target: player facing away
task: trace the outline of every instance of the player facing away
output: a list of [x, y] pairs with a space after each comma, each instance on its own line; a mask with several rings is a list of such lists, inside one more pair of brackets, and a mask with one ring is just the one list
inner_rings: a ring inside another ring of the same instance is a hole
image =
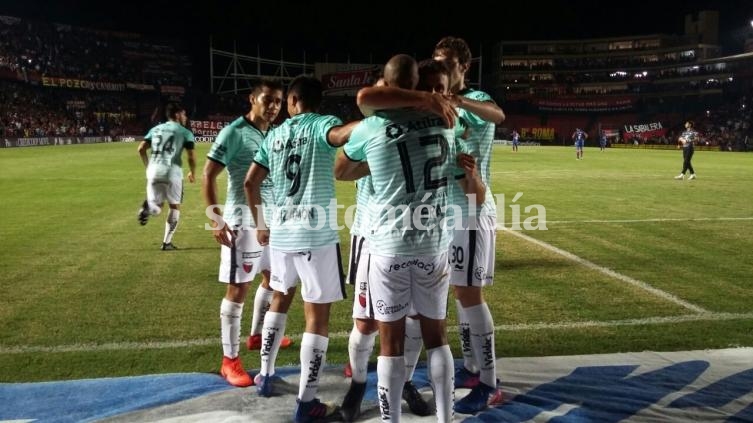
[[[203, 173], [202, 185], [205, 204], [213, 214], [212, 224], [212, 234], [221, 247], [219, 281], [227, 284], [225, 295], [221, 301], [220, 316], [223, 357], [220, 374], [233, 386], [251, 386], [253, 382], [241, 363], [239, 352], [242, 312], [250, 283], [258, 272], [262, 273], [262, 281], [256, 291], [253, 307], [251, 330], [247, 343], [248, 349], [261, 349], [261, 324], [272, 299], [273, 292], [269, 287], [269, 254], [268, 247], [259, 246], [251, 217], [246, 208], [248, 203], [243, 185], [246, 173], [268, 130], [281, 109], [283, 90], [280, 81], [263, 79], [256, 84], [249, 95], [250, 111], [225, 127], [221, 130], [209, 151]], [[219, 210], [218, 201], [217, 178], [226, 168], [228, 177], [227, 193], [223, 212]], [[266, 181], [262, 186], [262, 196], [265, 203], [272, 203], [271, 185]], [[283, 347], [290, 346], [290, 340], [286, 336], [283, 340]]]
[[[360, 408], [365, 392], [369, 357], [373, 349], [378, 328], [369, 299], [368, 275], [369, 257], [369, 234], [371, 229], [369, 208], [374, 189], [370, 174], [357, 179], [357, 211], [351, 230], [353, 237], [351, 245], [351, 256], [349, 282], [356, 285], [353, 308], [354, 326], [349, 337], [349, 362], [345, 369], [350, 371], [351, 385], [342, 403], [341, 415], [344, 421], [353, 421], [360, 413]], [[422, 340], [420, 324], [416, 316], [406, 319], [404, 351], [406, 369], [402, 395], [412, 413], [421, 416], [432, 415], [432, 410], [412, 382], [413, 375], [421, 350]], [[419, 85], [426, 91], [440, 90], [442, 94], [448, 85], [448, 68], [439, 66], [419, 66]], [[383, 78], [375, 84], [375, 87], [385, 86], [412, 89], [413, 78], [400, 78], [401, 72], [397, 69], [403, 62], [404, 56], [398, 55], [385, 65], [385, 75], [389, 80]], [[335, 174], [338, 179], [350, 180], [361, 175], [357, 171], [368, 172], [368, 164], [362, 161], [360, 166], [351, 166], [352, 162], [341, 155], [336, 162]], [[362, 95], [362, 102], [370, 96]], [[432, 61], [434, 65], [441, 63]], [[350, 172], [344, 173], [347, 168]]]
[[460, 207], [462, 229], [455, 228], [449, 250], [450, 272], [450, 283], [454, 289], [463, 357], [463, 366], [455, 373], [455, 388], [470, 388], [471, 392], [455, 403], [455, 412], [472, 414], [503, 401], [502, 392], [497, 386], [494, 323], [492, 315], [482, 295], [482, 288], [493, 284], [495, 263], [496, 235], [496, 206], [491, 189], [491, 155], [496, 124], [504, 122], [505, 114], [487, 93], [469, 88], [465, 85], [465, 77], [471, 65], [471, 52], [466, 42], [460, 38], [448, 36], [441, 39], [434, 48], [433, 57], [448, 64], [451, 71], [450, 90], [457, 105], [460, 118], [469, 126], [470, 133], [465, 141], [470, 155], [476, 158], [478, 171], [485, 188], [485, 199], [481, 206], [471, 210], [472, 200], [456, 189], [451, 202]]
[[574, 142], [576, 149], [576, 159], [583, 159], [583, 150], [585, 142], [588, 136], [587, 133], [579, 128], [577, 128], [574, 132], [571, 137]]
[[[320, 402], [316, 397], [319, 384], [319, 373], [325, 362], [328, 345], [328, 327], [331, 304], [344, 298], [345, 293], [335, 213], [329, 213], [330, 201], [335, 197], [333, 168], [336, 149], [346, 143], [357, 121], [344, 125], [340, 118], [315, 113], [322, 99], [322, 86], [320, 80], [307, 76], [298, 76], [290, 83], [287, 96], [287, 108], [290, 118], [270, 131], [255, 157], [244, 184], [254, 221], [258, 223], [257, 236], [260, 245], [270, 245], [271, 271], [271, 287], [276, 291], [263, 325], [260, 373], [255, 378], [258, 394], [270, 397], [274, 392], [274, 366], [290, 305], [300, 278], [306, 324], [300, 347], [301, 370], [295, 417], [295, 422], [312, 422], [334, 414], [338, 408]], [[261, 186], [267, 175], [271, 178], [274, 196], [274, 210], [269, 218], [261, 207]]]
[[512, 146], [513, 152], [517, 152], [520, 141], [520, 134], [515, 130], [513, 130], [512, 135]]
[[[165, 200], [169, 206], [161, 250], [175, 250], [178, 248], [171, 243], [178, 225], [183, 192], [182, 151], [186, 151], [189, 166], [188, 181], [193, 184], [196, 164], [194, 150], [194, 134], [181, 124], [186, 121], [185, 109], [176, 103], [168, 103], [165, 108], [166, 122], [152, 127], [138, 147], [138, 152], [146, 168], [146, 191], [147, 195], [138, 213], [138, 220], [141, 225], [146, 225], [150, 216], [160, 214]], [[147, 149], [151, 149], [151, 156], [147, 156]]]
[[683, 153], [683, 167], [681, 173], [674, 178], [680, 180], [684, 179], [686, 171], [690, 171], [690, 175], [688, 179], [691, 180], [696, 179], [696, 175], [693, 168], [691, 161], [694, 151], [694, 145], [697, 141], [699, 137], [698, 133], [694, 128], [694, 123], [688, 120], [685, 124], [685, 129], [678, 139], [678, 148], [682, 147]]
[[[412, 307], [417, 314], [427, 352], [429, 372], [435, 395], [438, 422], [446, 422], [452, 419], [453, 386], [452, 375], [453, 363], [445, 328], [448, 277], [447, 248], [451, 233], [444, 223], [449, 193], [455, 186], [455, 179], [475, 173], [475, 164], [472, 157], [464, 155], [463, 170], [458, 174], [455, 166], [456, 152], [454, 129], [448, 129], [446, 119], [418, 109], [403, 108], [382, 111], [366, 119], [356, 128], [338, 161], [338, 172], [343, 179], [359, 177], [364, 160], [368, 165], [374, 186], [370, 209], [372, 229], [369, 236], [370, 250], [368, 277], [370, 301], [380, 334], [380, 353], [377, 364], [378, 382], [378, 396], [382, 421], [399, 422], [401, 418], [400, 400], [404, 385], [406, 364], [403, 355], [406, 317]], [[392, 58], [385, 69], [385, 80], [403, 81], [397, 86], [415, 86], [418, 78], [416, 62], [408, 55], [397, 55]], [[426, 93], [411, 98], [410, 90], [395, 88], [378, 93], [387, 97], [396, 95], [406, 100], [405, 106], [422, 97], [431, 99], [432, 94]], [[480, 178], [476, 175], [470, 178], [475, 184], [468, 183], [468, 189], [483, 197], [484, 193]], [[369, 88], [358, 93], [359, 107], [363, 102], [362, 94]], [[400, 73], [394, 79], [387, 75], [393, 70]]]

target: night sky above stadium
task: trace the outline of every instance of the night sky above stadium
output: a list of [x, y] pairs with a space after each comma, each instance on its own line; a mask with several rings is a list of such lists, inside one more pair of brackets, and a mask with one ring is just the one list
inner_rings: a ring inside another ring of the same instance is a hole
[[707, 9], [720, 11], [720, 34], [722, 41], [737, 39], [746, 31], [753, 35], [750, 22], [753, 17], [753, 1], [696, 1], [692, 0], [624, 1], [485, 1], [433, 2], [358, 1], [344, 2], [309, 1], [303, 2], [246, 0], [238, 2], [208, 0], [204, 1], [162, 2], [138, 0], [122, 2], [82, 0], [76, 1], [0, 0], [0, 14], [106, 29], [121, 30], [183, 39], [192, 52], [196, 73], [207, 72], [209, 35], [213, 36], [215, 47], [231, 50], [235, 39], [239, 50], [254, 55], [259, 44], [263, 56], [278, 57], [281, 48], [287, 60], [300, 60], [305, 49], [308, 62], [319, 60], [362, 62], [384, 62], [392, 54], [402, 52], [415, 55], [419, 59], [428, 56], [437, 40], [445, 35], [462, 36], [469, 42], [474, 54], [500, 40], [553, 39], [587, 38], [661, 33], [682, 34], [685, 14]]

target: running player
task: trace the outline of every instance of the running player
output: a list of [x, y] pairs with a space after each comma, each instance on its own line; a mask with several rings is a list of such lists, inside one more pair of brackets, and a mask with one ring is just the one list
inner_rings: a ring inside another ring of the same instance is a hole
[[[161, 249], [166, 251], [178, 249], [172, 242], [179, 220], [183, 191], [182, 151], [186, 151], [189, 166], [188, 181], [193, 184], [196, 164], [194, 150], [194, 135], [180, 123], [186, 121], [185, 109], [176, 103], [168, 103], [165, 109], [165, 114], [168, 121], [152, 128], [138, 147], [138, 152], [146, 168], [147, 186], [146, 185], [147, 196], [138, 213], [138, 220], [141, 225], [146, 225], [149, 217], [161, 213], [164, 202], [167, 201], [170, 209], [167, 216], [164, 235]], [[147, 157], [147, 149], [151, 149], [151, 158]]]

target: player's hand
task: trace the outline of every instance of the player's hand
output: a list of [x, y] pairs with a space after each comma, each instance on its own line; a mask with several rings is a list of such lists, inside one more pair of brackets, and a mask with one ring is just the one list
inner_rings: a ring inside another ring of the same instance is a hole
[[265, 246], [269, 244], [269, 241], [270, 233], [269, 229], [257, 229], [256, 232], [257, 236], [257, 240], [260, 246]]
[[221, 222], [213, 221], [212, 227], [213, 226], [212, 232], [215, 239], [219, 244], [232, 248], [234, 242], [233, 237], [233, 233], [227, 224], [224, 220], [220, 221]]
[[467, 177], [471, 177], [475, 175], [477, 169], [476, 166], [476, 160], [474, 156], [464, 153], [459, 153], [457, 156], [457, 166], [463, 169]]
[[420, 109], [431, 112], [441, 117], [445, 123], [445, 126], [450, 129], [455, 127], [456, 119], [458, 115], [455, 107], [449, 99], [440, 94], [429, 94], [427, 97], [426, 105]]
[[187, 177], [190, 183], [194, 183], [195, 181], [195, 177], [193, 172], [191, 171], [189, 171], [187, 175]]

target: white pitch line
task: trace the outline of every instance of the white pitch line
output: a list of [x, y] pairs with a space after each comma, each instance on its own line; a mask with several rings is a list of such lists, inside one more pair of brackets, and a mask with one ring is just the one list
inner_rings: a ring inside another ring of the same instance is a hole
[[748, 221], [753, 220], [753, 217], [705, 217], [703, 218], [657, 218], [635, 219], [596, 220], [547, 220], [546, 224], [568, 224], [572, 223], [576, 224], [581, 223], [639, 223], [662, 222], [691, 222], [714, 221]]
[[[510, 332], [536, 330], [599, 328], [604, 328], [626, 326], [637, 326], [710, 321], [753, 320], [753, 313], [705, 313], [699, 314], [604, 321], [578, 321], [551, 323], [547, 322], [520, 324], [495, 325], [495, 332]], [[219, 338], [205, 338], [205, 339], [144, 342], [131, 342], [96, 344], [91, 343], [50, 346], [18, 346], [6, 347], [0, 346], [0, 355], [19, 354], [112, 351], [169, 349], [199, 346], [219, 345]], [[351, 331], [330, 332], [329, 339], [347, 339]], [[293, 339], [300, 341], [301, 335], [287, 334]], [[449, 332], [457, 332], [457, 327], [450, 327]]]
[[505, 228], [505, 231], [515, 236], [539, 246], [547, 250], [563, 256], [588, 268], [599, 272], [644, 290], [656, 296], [679, 305], [689, 310], [699, 313], [711, 313], [701, 307], [688, 302], [672, 294], [654, 287], [642, 281], [635, 279], [589, 261], [567, 251], [561, 249], [543, 241], [538, 240], [522, 233]]

